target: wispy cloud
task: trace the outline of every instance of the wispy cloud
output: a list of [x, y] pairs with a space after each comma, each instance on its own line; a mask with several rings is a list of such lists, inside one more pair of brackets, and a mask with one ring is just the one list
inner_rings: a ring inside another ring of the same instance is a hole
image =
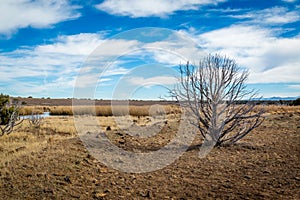
[[[39, 45], [31, 47], [23, 47], [11, 52], [2, 53], [1, 56], [0, 66], [4, 67], [5, 70], [10, 72], [13, 74], [14, 78], [35, 76], [38, 74], [36, 73], [43, 74], [40, 72], [45, 71], [48, 73], [55, 73], [59, 72], [60, 74], [65, 72], [68, 73], [72, 71], [78, 67], [78, 64], [82, 63], [88, 54], [92, 52], [102, 41], [101, 35], [97, 34], [77, 34], [79, 35], [64, 36], [60, 36], [51, 44], [43, 45]], [[28, 70], [28, 73], [21, 72], [24, 70]], [[15, 71], [15, 73], [11, 72]]]
[[[90, 82], [94, 83], [98, 83], [97, 79], [99, 78], [100, 74], [96, 75], [92, 75], [95, 68], [100, 67], [102, 63], [97, 62], [98, 66], [88, 66], [89, 63], [86, 63], [87, 58], [95, 49], [106, 41], [101, 34], [92, 33], [64, 36], [60, 36], [54, 40], [52, 44], [42, 45], [38, 45], [34, 47], [23, 47], [12, 52], [0, 53], [0, 63], [1, 75], [0, 90], [2, 85], [6, 91], [7, 90], [14, 91], [14, 88], [24, 88], [18, 91], [17, 95], [21, 95], [30, 93], [39, 95], [43, 93], [50, 93], [59, 90], [71, 92], [76, 82], [77, 76], [83, 66], [83, 76], [79, 78], [84, 85], [89, 85]], [[123, 49], [130, 49], [132, 43], [129, 41], [119, 40], [113, 40], [112, 43], [117, 50], [119, 46]], [[108, 76], [126, 73], [125, 69], [116, 65], [109, 70], [105, 75]], [[118, 52], [114, 51], [98, 51], [96, 55], [100, 56], [100, 59], [106, 56], [119, 56]], [[103, 77], [100, 81], [106, 81], [111, 80], [107, 77]], [[70, 92], [67, 96], [71, 96]]]
[[127, 79], [127, 82], [133, 85], [143, 87], [150, 87], [156, 85], [165, 85], [163, 86], [171, 85], [175, 84], [177, 80], [174, 76], [156, 76], [148, 78], [140, 77], [131, 77]]
[[[279, 38], [272, 30], [255, 26], [236, 25], [196, 35], [189, 35], [186, 33], [185, 37], [191, 37], [190, 40], [172, 40], [171, 36], [166, 40], [159, 42], [145, 43], [133, 40], [117, 39], [105, 40], [103, 35], [94, 33], [90, 33], [65, 36], [60, 36], [51, 44], [22, 48], [12, 52], [2, 53], [0, 56], [0, 66], [2, 75], [1, 82], [10, 84], [10, 88], [18, 87], [21, 83], [25, 92], [27, 86], [30, 91], [37, 93], [53, 91], [60, 89], [72, 89], [76, 82], [81, 84], [80, 87], [85, 87], [112, 80], [111, 76], [127, 74], [132, 66], [129, 67], [130, 61], [126, 60], [126, 56], [131, 56], [131, 49], [145, 49], [148, 51], [137, 52], [133, 52], [134, 56], [143, 60], [145, 65], [146, 62], [160, 63], [166, 66], [177, 66], [187, 60], [197, 63], [205, 53], [210, 53], [214, 52], [223, 53], [237, 60], [238, 64], [249, 69], [251, 73], [249, 83], [275, 83], [286, 82], [295, 83], [299, 82], [300, 73], [299, 69], [300, 65], [300, 54], [298, 50], [300, 43], [300, 36], [289, 38]], [[169, 77], [156, 75], [152, 77], [136, 77], [129, 79], [129, 83], [148, 86], [157, 83], [168, 84], [174, 81]], [[101, 62], [103, 58], [115, 58], [109, 68], [105, 70], [104, 63]], [[92, 52], [97, 58], [95, 63], [89, 62], [88, 57]], [[143, 57], [145, 53], [150, 53], [152, 57]], [[177, 31], [182, 35], [185, 31]], [[202, 49], [196, 46], [198, 42]], [[98, 73], [102, 71], [106, 72], [104, 74]], [[76, 78], [80, 72], [81, 77]], [[26, 78], [26, 84], [23, 83]]]
[[216, 4], [227, 0], [179, 0], [175, 1], [171, 0], [151, 0], [153, 1], [145, 0], [133, 0], [129, 1], [125, 0], [106, 0], [101, 3], [96, 5], [97, 9], [101, 10], [113, 15], [128, 16], [135, 18], [138, 17], [147, 17], [152, 16], [165, 17], [172, 14], [177, 11], [184, 10], [197, 10], [202, 6], [212, 4]]
[[299, 0], [282, 0], [283, 2], [294, 3], [298, 1]]
[[299, 70], [300, 66], [300, 52], [298, 51], [300, 44], [300, 35], [290, 38], [285, 38], [277, 37], [275, 33], [270, 29], [262, 28], [256, 26], [236, 25], [212, 31], [196, 36], [200, 44], [209, 52], [221, 53], [235, 59], [240, 65], [249, 69], [250, 71], [250, 76], [249, 83], [269, 83], [292, 82], [299, 82], [300, 72]]
[[251, 11], [238, 15], [231, 15], [231, 17], [240, 19], [249, 20], [248, 23], [256, 24], [271, 25], [275, 25], [273, 24], [279, 25], [283, 24], [292, 23], [300, 20], [300, 12], [296, 10], [291, 11], [287, 8], [283, 7], [273, 7], [271, 8], [267, 8], [267, 9]]
[[154, 60], [159, 63], [172, 66], [177, 66], [188, 61], [198, 61], [198, 59], [205, 55], [205, 53], [203, 49], [201, 49], [199, 45], [194, 41], [189, 38], [189, 40], [181, 38], [181, 40], [179, 37], [177, 41], [168, 41], [168, 40], [160, 42], [155, 42], [148, 44], [145, 45], [145, 47], [153, 49], [152, 51], [153, 57]]
[[54, 54], [75, 55], [84, 55], [86, 56], [90, 54], [102, 41], [103, 36], [101, 34], [93, 33], [79, 33], [81, 34], [73, 35], [65, 35], [59, 36], [54, 40], [52, 44], [44, 45], [40, 45], [35, 48], [35, 51], [39, 54]]
[[1, 15], [0, 20], [0, 34], [5, 35], [9, 35], [14, 32], [21, 28], [29, 27], [40, 28], [50, 27], [52, 25], [62, 21], [74, 19], [80, 17], [80, 13], [77, 11], [78, 7], [72, 5], [66, 0], [41, 0], [37, 1], [23, 0], [1, 0], [0, 7], [0, 11]]
[[290, 88], [295, 89], [296, 89], [300, 90], [300, 84], [292, 84], [287, 86]]

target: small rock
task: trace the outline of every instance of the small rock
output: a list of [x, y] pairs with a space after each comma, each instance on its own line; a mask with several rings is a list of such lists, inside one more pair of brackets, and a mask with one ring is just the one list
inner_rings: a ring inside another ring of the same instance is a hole
[[110, 131], [111, 129], [111, 127], [109, 126], [107, 126], [106, 131]]

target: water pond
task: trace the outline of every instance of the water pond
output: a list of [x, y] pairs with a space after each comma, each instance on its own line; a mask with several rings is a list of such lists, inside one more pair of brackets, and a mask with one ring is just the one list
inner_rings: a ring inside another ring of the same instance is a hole
[[40, 118], [46, 118], [50, 116], [50, 112], [45, 112], [42, 114], [32, 115], [28, 115], [20, 116], [21, 119], [25, 119]]

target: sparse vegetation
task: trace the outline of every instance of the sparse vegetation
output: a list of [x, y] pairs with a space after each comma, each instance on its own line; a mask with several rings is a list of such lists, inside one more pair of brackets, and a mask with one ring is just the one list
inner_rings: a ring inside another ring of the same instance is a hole
[[[299, 141], [299, 134], [300, 106], [269, 105], [265, 108], [267, 117], [264, 123], [245, 138], [241, 143], [225, 148], [215, 148], [205, 159], [199, 159], [197, 155], [200, 138], [196, 138], [190, 149], [172, 164], [163, 169], [149, 173], [139, 174], [123, 173], [106, 166], [92, 157], [77, 137], [72, 116], [53, 116], [46, 118], [39, 128], [30, 125], [27, 119], [11, 134], [0, 137], [0, 193], [2, 199], [92, 199], [98, 197], [105, 199], [139, 199], [149, 196], [154, 199], [174, 198], [191, 199], [197, 198], [204, 199], [241, 199], [246, 197], [252, 199], [297, 199], [299, 195], [299, 144], [294, 141]], [[176, 129], [179, 124], [180, 115], [169, 114], [167, 122], [160, 133], [153, 137], [141, 139], [134, 138], [118, 129], [113, 117], [98, 117], [102, 130], [111, 140], [115, 144], [128, 151], [147, 152], [155, 150], [165, 145], [176, 133]], [[126, 117], [126, 119], [136, 120], [138, 125], [144, 126], [149, 117]], [[109, 125], [111, 130], [105, 131]]]

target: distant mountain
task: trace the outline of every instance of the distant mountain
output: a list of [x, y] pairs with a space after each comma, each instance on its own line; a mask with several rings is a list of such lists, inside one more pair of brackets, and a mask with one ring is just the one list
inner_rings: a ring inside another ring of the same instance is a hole
[[[280, 101], [278, 100], [286, 101], [297, 100], [295, 99], [300, 98], [300, 96], [296, 96], [298, 97], [269, 97], [260, 99], [260, 100], [269, 101]], [[258, 98], [255, 98], [255, 100], [258, 100]]]

